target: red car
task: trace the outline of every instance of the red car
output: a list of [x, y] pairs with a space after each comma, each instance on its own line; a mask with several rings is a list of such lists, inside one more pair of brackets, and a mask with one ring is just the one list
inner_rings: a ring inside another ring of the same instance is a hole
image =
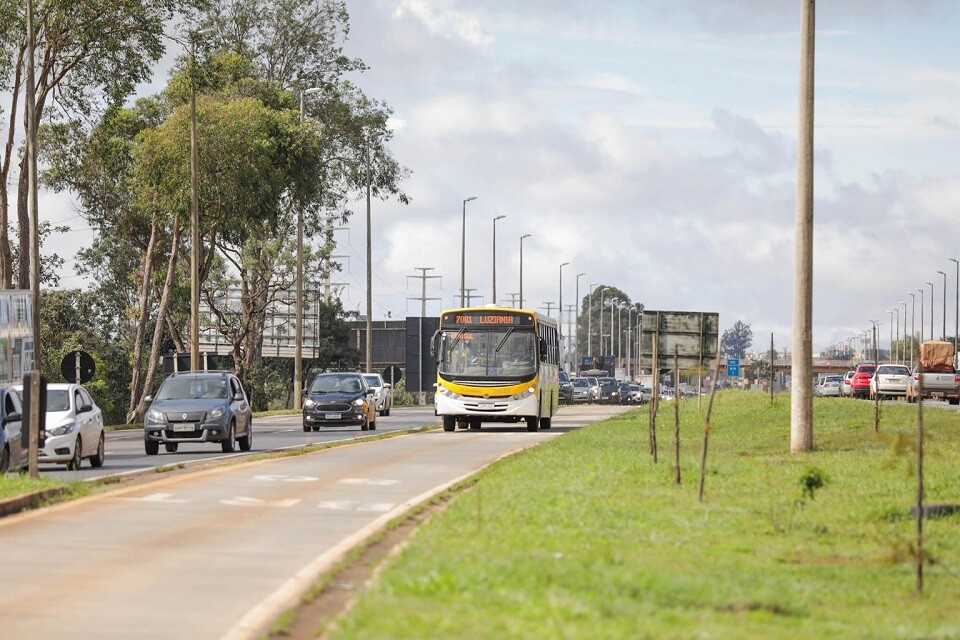
[[852, 397], [861, 397], [865, 398], [869, 397], [871, 380], [876, 368], [876, 364], [872, 363], [862, 363], [857, 366], [851, 379], [850, 384], [850, 392]]

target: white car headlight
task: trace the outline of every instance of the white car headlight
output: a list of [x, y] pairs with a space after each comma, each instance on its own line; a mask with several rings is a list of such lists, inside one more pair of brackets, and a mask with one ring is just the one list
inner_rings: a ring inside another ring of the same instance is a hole
[[147, 414], [148, 421], [153, 422], [161, 423], [165, 422], [165, 418], [163, 413], [158, 410], [150, 410]]
[[216, 419], [221, 417], [224, 415], [224, 411], [222, 407], [218, 407], [208, 412], [208, 417], [211, 419]]
[[314, 408], [317, 404], [314, 400], [308, 398], [304, 401], [303, 406], [306, 409], [310, 409]]
[[67, 424], [62, 425], [48, 432], [49, 435], [54, 436], [59, 436], [66, 435], [72, 433], [76, 430], [76, 423], [72, 422]]
[[359, 407], [364, 405], [365, 401], [361, 398], [358, 398], [353, 401], [352, 402], [353, 406]]

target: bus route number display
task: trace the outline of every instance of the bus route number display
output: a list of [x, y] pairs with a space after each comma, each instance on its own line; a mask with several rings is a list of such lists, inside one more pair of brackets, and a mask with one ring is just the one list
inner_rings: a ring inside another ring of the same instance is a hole
[[454, 313], [445, 315], [443, 319], [445, 325], [477, 327], [484, 326], [488, 327], [499, 326], [505, 327], [516, 326], [532, 326], [533, 322], [530, 316], [519, 314], [510, 314], [491, 312], [470, 312], [468, 313]]

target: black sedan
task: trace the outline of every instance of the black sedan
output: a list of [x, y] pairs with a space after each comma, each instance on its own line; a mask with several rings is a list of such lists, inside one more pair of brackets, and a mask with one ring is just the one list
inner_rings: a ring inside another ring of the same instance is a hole
[[325, 373], [317, 376], [312, 383], [303, 402], [303, 431], [318, 431], [323, 426], [360, 426], [361, 430], [372, 430], [376, 428], [376, 416], [374, 398], [375, 390], [369, 387], [360, 373]]

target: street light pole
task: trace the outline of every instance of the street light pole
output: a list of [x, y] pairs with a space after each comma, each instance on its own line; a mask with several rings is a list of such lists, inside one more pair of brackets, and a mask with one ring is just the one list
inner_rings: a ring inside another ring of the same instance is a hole
[[[890, 325], [889, 323], [890, 331], [890, 344], [888, 356], [889, 360], [892, 361], [893, 345], [893, 310], [888, 310], [887, 312], [890, 316]], [[879, 364], [879, 361], [876, 363]]]
[[523, 239], [531, 237], [532, 234], [525, 234], [520, 237], [520, 252], [519, 275], [519, 301], [520, 303], [519, 308], [524, 308], [523, 289]]
[[604, 357], [603, 348], [603, 310], [604, 306], [605, 286], [601, 290], [601, 299], [599, 309], [598, 327], [599, 347], [599, 355], [601, 359]]
[[[898, 338], [899, 352], [900, 358], [899, 362], [903, 363], [905, 360], [905, 349], [903, 344], [899, 338], [899, 316], [898, 319]], [[907, 305], [905, 301], [900, 301], [899, 304], [903, 306], [903, 331], [904, 341], [906, 338], [906, 327]]]
[[564, 369], [563, 356], [563, 335], [562, 328], [563, 322], [562, 281], [562, 277], [563, 267], [568, 266], [570, 262], [564, 262], [559, 265], [559, 291], [558, 298], [559, 302], [558, 313], [558, 336], [560, 355], [560, 365], [561, 369]]
[[910, 367], [913, 368], [914, 354], [915, 321], [915, 295], [914, 291], [909, 293], [912, 299], [911, 306], [911, 318], [910, 347]]
[[574, 373], [578, 372], [580, 367], [579, 344], [579, 314], [581, 306], [581, 301], [579, 297], [579, 279], [586, 274], [584, 273], [577, 273], [575, 281], [576, 281], [575, 292], [577, 303], [576, 302], [574, 324], [575, 328], [574, 353]]
[[191, 296], [190, 329], [191, 339], [190, 370], [195, 371], [199, 369], [199, 263], [200, 259], [199, 252], [200, 238], [198, 216], [198, 202], [197, 131], [195, 65], [196, 34], [190, 34], [190, 80], [190, 169], [191, 189], [190, 198], [191, 249], [190, 258], [191, 280]]
[[466, 203], [476, 199], [476, 196], [472, 196], [463, 200], [462, 227], [461, 260], [461, 271], [460, 294], [460, 307], [466, 307], [465, 298], [465, 215]]
[[955, 323], [955, 332], [954, 339], [955, 353], [958, 351], [958, 334], [960, 334], [960, 261], [955, 258], [948, 259], [956, 264], [956, 300]]
[[590, 284], [589, 298], [588, 321], [588, 357], [592, 359], [592, 308], [592, 299], [594, 288], [600, 284], [598, 282]]
[[934, 341], [934, 286], [932, 282], [926, 282], [931, 288], [931, 297], [930, 330], [930, 339]]
[[921, 344], [924, 342], [924, 304], [924, 292], [922, 288], [915, 289], [920, 293], [921, 297], [921, 319], [920, 326], [921, 330], [919, 339]]
[[[304, 226], [303, 203], [299, 203], [297, 215], [296, 278], [297, 282], [296, 293], [295, 362], [293, 399], [294, 403], [294, 409], [298, 410], [302, 409], [302, 387], [303, 381], [302, 360], [303, 338], [303, 305], [304, 293], [303, 288], [303, 258]], [[300, 91], [300, 122], [301, 128], [305, 121], [305, 95], [321, 92], [320, 88], [313, 87]]]
[[938, 270], [937, 273], [943, 276], [943, 284], [942, 305], [943, 309], [942, 316], [942, 334], [941, 339], [945, 341], [946, 313], [946, 283], [947, 277], [945, 272]]
[[496, 222], [506, 216], [502, 214], [493, 218], [493, 247], [492, 258], [493, 262], [492, 267], [492, 301], [495, 305], [497, 300], [496, 291]]

